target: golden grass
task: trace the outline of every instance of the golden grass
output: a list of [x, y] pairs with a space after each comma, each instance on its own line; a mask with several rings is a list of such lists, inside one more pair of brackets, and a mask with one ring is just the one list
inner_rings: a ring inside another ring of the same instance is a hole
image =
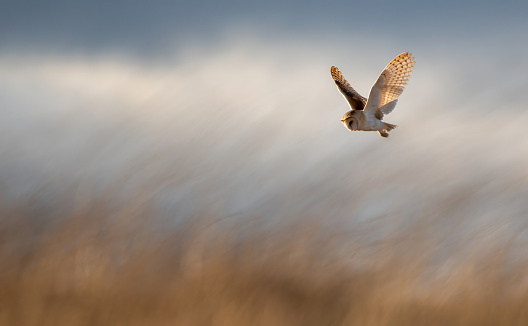
[[371, 243], [364, 240], [376, 225], [367, 223], [351, 229], [329, 226], [322, 218], [290, 217], [265, 228], [259, 219], [241, 216], [231, 220], [223, 220], [211, 213], [203, 213], [171, 227], [150, 208], [133, 204], [116, 206], [100, 198], [81, 202], [65, 199], [57, 204], [20, 204], [0, 203], [0, 325], [54, 325], [408, 325], [528, 325], [528, 293], [523, 282], [526, 269], [522, 263], [513, 264], [506, 259], [507, 245], [502, 246], [503, 251], [491, 252], [480, 256], [471, 250], [444, 273], [437, 273], [437, 266], [444, 266], [443, 261], [452, 257], [433, 257], [436, 249], [444, 245], [441, 239], [430, 236], [436, 228], [434, 217]]

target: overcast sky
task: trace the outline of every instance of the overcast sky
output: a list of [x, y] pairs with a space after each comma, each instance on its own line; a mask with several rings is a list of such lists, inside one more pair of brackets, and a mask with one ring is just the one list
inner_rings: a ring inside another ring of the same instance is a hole
[[[167, 200], [182, 210], [217, 205], [228, 214], [242, 209], [253, 213], [257, 206], [278, 209], [281, 205], [349, 217], [351, 209], [361, 209], [360, 218], [429, 205], [445, 205], [435, 200], [468, 191], [476, 195], [463, 203], [476, 217], [496, 217], [494, 211], [511, 212], [511, 216], [522, 217], [528, 209], [524, 199], [528, 184], [525, 128], [528, 79], [522, 72], [528, 70], [528, 2], [437, 1], [363, 1], [263, 1], [256, 3], [245, 1], [16, 1], [2, 1], [0, 13], [0, 183], [6, 191], [23, 197], [55, 184], [127, 183], [119, 189], [137, 191], [138, 178], [152, 186], [154, 195], [166, 194]], [[385, 120], [398, 125], [389, 139], [382, 139], [375, 133], [350, 133], [338, 121], [349, 108], [330, 78], [329, 67], [336, 64], [350, 82], [364, 97], [384, 66], [399, 53], [410, 50], [417, 58], [413, 75], [396, 108]], [[361, 195], [361, 208], [349, 201], [348, 193]], [[284, 202], [291, 194], [303, 194]]]
[[434, 44], [456, 40], [482, 45], [486, 43], [491, 47], [500, 47], [515, 39], [526, 44], [528, 2], [524, 1], [410, 1], [279, 1], [171, 1], [167, 0], [147, 1], [101, 1], [69, 1], [63, 0], [35, 1], [3, 0], [0, 15], [0, 51], [23, 51], [70, 52], [87, 54], [96, 53], [114, 52], [134, 56], [159, 56], [169, 51], [177, 51], [186, 44], [200, 42], [209, 43], [222, 42], [231, 34], [248, 33], [257, 38], [286, 38], [291, 40], [336, 38], [347, 43], [356, 43], [359, 48], [364, 40], [374, 38], [394, 40], [398, 42]]

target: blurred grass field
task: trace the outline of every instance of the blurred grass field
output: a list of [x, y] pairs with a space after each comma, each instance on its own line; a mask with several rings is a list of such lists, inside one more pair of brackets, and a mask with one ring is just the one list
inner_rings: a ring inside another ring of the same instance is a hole
[[[486, 249], [480, 241], [493, 235], [496, 225], [476, 231], [473, 238], [453, 243], [435, 233], [439, 219], [423, 216], [421, 222], [411, 226], [392, 225], [390, 235], [376, 241], [368, 239], [375, 229], [399, 218], [398, 214], [358, 224], [354, 228], [345, 230], [318, 216], [287, 216], [272, 226], [264, 227], [257, 216], [233, 220], [221, 219], [212, 212], [197, 213], [185, 222], [168, 227], [165, 218], [150, 207], [131, 204], [116, 206], [101, 198], [86, 198], [83, 205], [70, 196], [63, 196], [58, 207], [34, 204], [14, 205], [3, 201], [0, 206], [2, 213], [0, 224], [0, 325], [325, 325], [524, 325], [528, 322], [526, 262], [511, 258], [513, 238]], [[450, 215], [447, 207], [441, 215]]]
[[[396, 54], [379, 46], [370, 52], [333, 51], [333, 40], [290, 45], [235, 40], [221, 48], [192, 48], [168, 62], [137, 62], [118, 57], [32, 56], [1, 55], [0, 60], [0, 203], [0, 325], [408, 325], [528, 325], [527, 232], [528, 201], [527, 139], [524, 135], [527, 99], [515, 89], [526, 84], [516, 71], [527, 65], [521, 51], [507, 61], [479, 49], [462, 53], [423, 48], [416, 53], [416, 70], [395, 111], [385, 120], [400, 125], [386, 141], [374, 133], [350, 133], [338, 122], [347, 107], [328, 74], [329, 65], [336, 63], [363, 96], [382, 67]], [[480, 67], [485, 62], [502, 75], [492, 80]]]

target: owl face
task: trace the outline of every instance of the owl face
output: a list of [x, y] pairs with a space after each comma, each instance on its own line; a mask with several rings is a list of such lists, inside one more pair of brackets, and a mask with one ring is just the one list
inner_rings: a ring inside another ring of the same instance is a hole
[[358, 130], [359, 125], [358, 121], [357, 112], [356, 110], [351, 110], [344, 114], [344, 115], [341, 120], [341, 121], [345, 126], [348, 130], [353, 131]]

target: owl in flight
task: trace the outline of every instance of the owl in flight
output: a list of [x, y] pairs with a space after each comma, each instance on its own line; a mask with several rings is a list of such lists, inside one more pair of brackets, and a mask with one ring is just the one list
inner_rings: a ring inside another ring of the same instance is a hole
[[337, 67], [331, 66], [331, 75], [339, 90], [348, 102], [352, 110], [345, 113], [341, 121], [349, 131], [378, 131], [382, 137], [389, 137], [388, 132], [397, 126], [382, 121], [384, 114], [389, 114], [394, 108], [397, 102], [399, 96], [403, 91], [407, 83], [415, 63], [411, 53], [406, 52], [399, 55], [390, 62], [384, 69], [371, 89], [368, 100], [355, 91], [355, 90], [345, 79]]

